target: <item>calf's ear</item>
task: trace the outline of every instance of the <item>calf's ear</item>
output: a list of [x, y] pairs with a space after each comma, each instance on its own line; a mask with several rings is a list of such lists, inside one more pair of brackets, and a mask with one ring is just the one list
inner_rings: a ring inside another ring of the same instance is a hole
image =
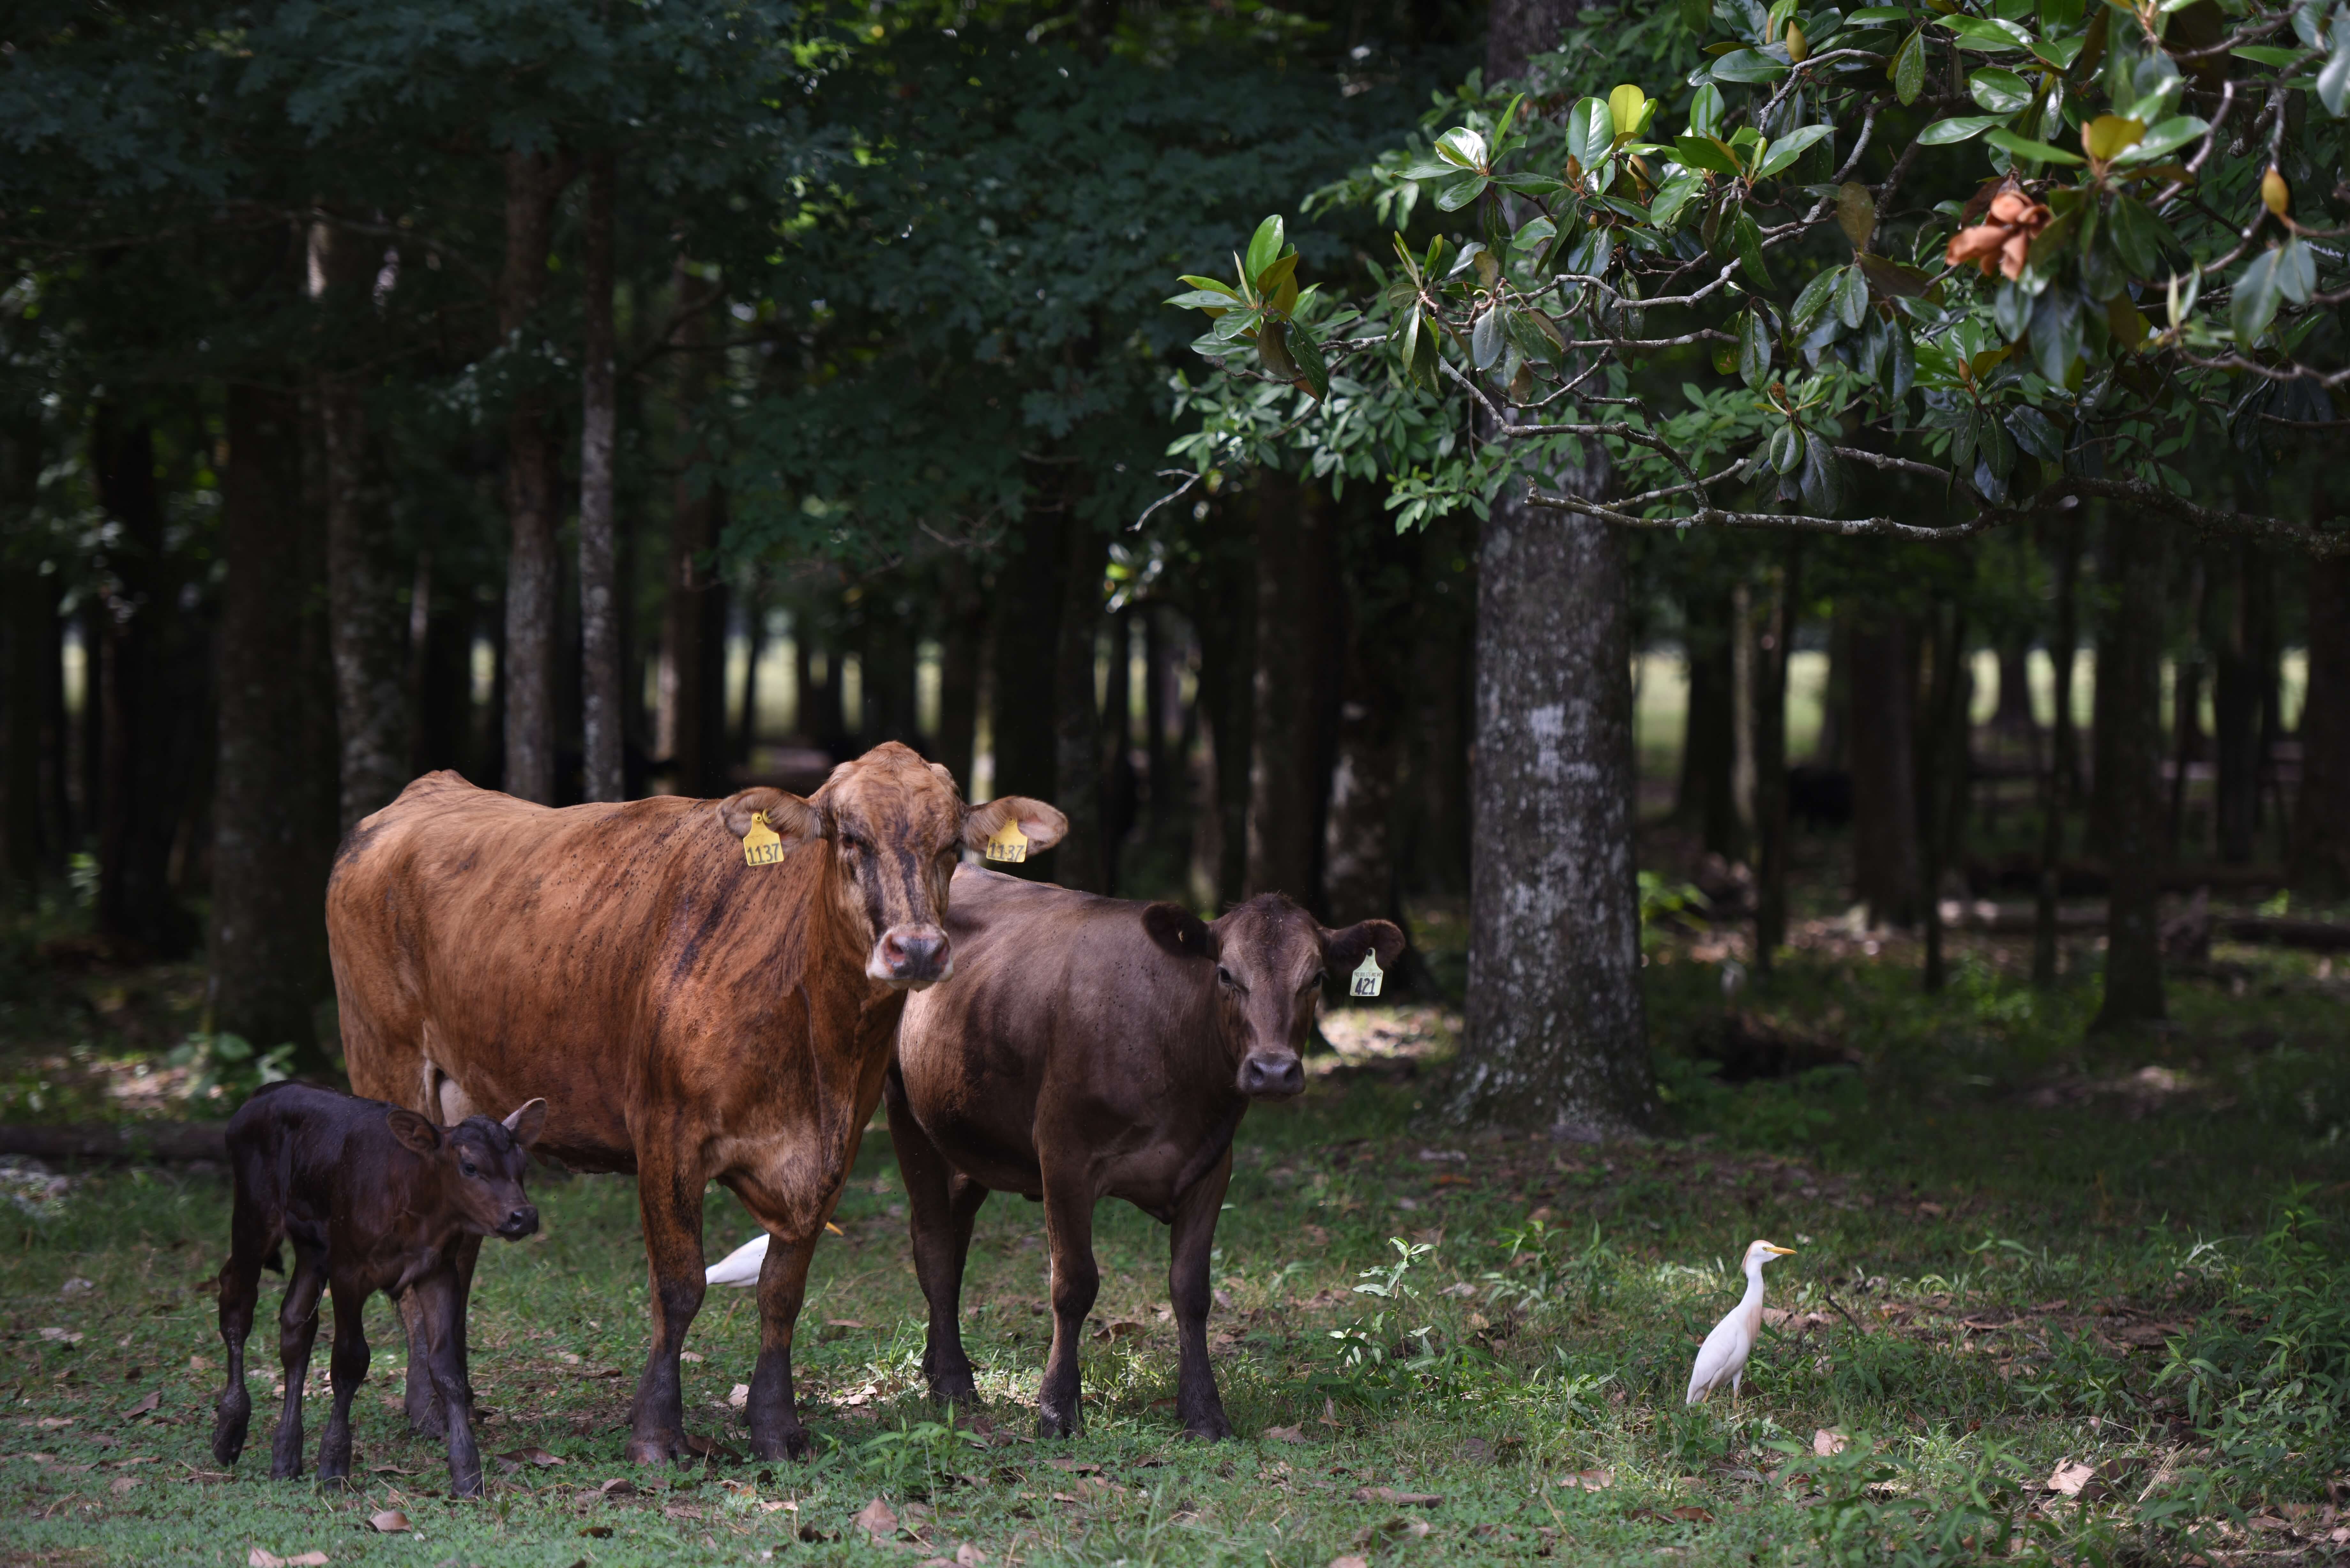
[[1359, 966], [1366, 952], [1376, 951], [1381, 970], [1391, 969], [1405, 949], [1405, 939], [1399, 926], [1385, 919], [1368, 919], [1341, 929], [1322, 929], [1326, 968], [1334, 974], [1344, 974]]
[[504, 1119], [503, 1124], [513, 1136], [519, 1146], [527, 1148], [536, 1142], [543, 1132], [548, 1107], [543, 1097], [535, 1097], [517, 1108]]
[[1178, 956], [1211, 959], [1218, 957], [1219, 942], [1213, 929], [1182, 906], [1170, 902], [1156, 902], [1146, 906], [1141, 917], [1146, 933], [1162, 949]]
[[1009, 795], [967, 809], [964, 818], [963, 836], [966, 846], [980, 850], [1008, 822], [1016, 821], [1032, 854], [1051, 847], [1066, 836], [1068, 825], [1065, 814], [1048, 804], [1024, 796]]
[[733, 794], [719, 803], [719, 816], [727, 832], [739, 840], [751, 830], [754, 814], [764, 813], [767, 825], [780, 836], [787, 851], [800, 843], [828, 837], [828, 828], [823, 813], [802, 798], [771, 787], [758, 786]]
[[418, 1154], [432, 1155], [439, 1149], [442, 1141], [441, 1130], [425, 1116], [407, 1108], [396, 1107], [390, 1111], [388, 1119], [392, 1135], [399, 1143]]

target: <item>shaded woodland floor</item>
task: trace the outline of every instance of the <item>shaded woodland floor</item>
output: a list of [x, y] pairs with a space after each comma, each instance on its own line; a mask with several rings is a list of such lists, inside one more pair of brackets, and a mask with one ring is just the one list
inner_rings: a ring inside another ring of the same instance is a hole
[[[1918, 996], [1913, 947], [1842, 933], [1820, 912], [1806, 949], [1769, 981], [1725, 980], [1722, 933], [1662, 934], [1646, 972], [1668, 1122], [1654, 1139], [1598, 1147], [1453, 1128], [1440, 1115], [1455, 1019], [1441, 1004], [1334, 1011], [1306, 1096], [1247, 1118], [1217, 1257], [1213, 1355], [1239, 1440], [1204, 1447], [1178, 1435], [1162, 1228], [1117, 1203], [1097, 1216], [1104, 1286], [1087, 1350], [1087, 1433], [1066, 1444], [1032, 1441], [1048, 1288], [1038, 1210], [998, 1197], [981, 1214], [964, 1303], [986, 1414], [950, 1426], [921, 1397], [921, 1324], [887, 1134], [875, 1130], [815, 1271], [798, 1369], [819, 1456], [807, 1466], [749, 1464], [736, 1397], [755, 1346], [749, 1293], [713, 1291], [690, 1343], [688, 1423], [715, 1445], [706, 1464], [655, 1474], [619, 1462], [647, 1305], [631, 1182], [538, 1174], [543, 1233], [486, 1251], [472, 1316], [492, 1495], [450, 1501], [440, 1449], [402, 1430], [399, 1328], [387, 1303], [369, 1309], [375, 1366], [358, 1405], [358, 1490], [267, 1481], [262, 1430], [235, 1474], [220, 1474], [205, 1447], [221, 1360], [210, 1287], [227, 1234], [224, 1178], [203, 1168], [11, 1172], [0, 1220], [0, 1562], [244, 1563], [316, 1551], [338, 1563], [1272, 1563], [1518, 1562], [2324, 1562], [2350, 1554], [2344, 1419], [2350, 1389], [2350, 1054], [2341, 1028], [2350, 981], [2323, 960], [2222, 945], [2176, 981], [2170, 1026], [2122, 1039], [2085, 1038], [2095, 995], [2086, 977], [2043, 994], [2022, 984], [2019, 945], [1959, 936], [1947, 992]], [[238, 1064], [170, 1058], [202, 990], [193, 970], [109, 971], [23, 938], [6, 975], [7, 1121], [184, 1111], [189, 1078]], [[1771, 1271], [1773, 1321], [1739, 1409], [1680, 1404], [1694, 1343], [1737, 1295], [1734, 1259], [1756, 1234], [1800, 1249]], [[714, 1259], [748, 1233], [731, 1197], [711, 1197], [705, 1248]], [[275, 1350], [256, 1333], [255, 1397], [270, 1423]], [[309, 1421], [315, 1443], [327, 1398], [321, 1355]], [[366, 1521], [390, 1510], [411, 1528], [382, 1535]]]

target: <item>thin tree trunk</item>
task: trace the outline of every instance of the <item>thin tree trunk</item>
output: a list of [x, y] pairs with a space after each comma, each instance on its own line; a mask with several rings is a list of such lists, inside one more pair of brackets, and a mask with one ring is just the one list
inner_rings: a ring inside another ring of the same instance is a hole
[[744, 578], [742, 608], [745, 657], [740, 692], [737, 728], [732, 752], [733, 762], [745, 768], [752, 763], [760, 736], [758, 672], [767, 644], [765, 599], [762, 576], [754, 566]]
[[[1628, 584], [1623, 537], [1602, 523], [1567, 514], [1534, 511], [1507, 485], [1493, 502], [1480, 547], [1470, 945], [1466, 1035], [1457, 1075], [1459, 1109], [1480, 1118], [1550, 1127], [1569, 1136], [1594, 1137], [1642, 1125], [1653, 1115], [1653, 1089], [1641, 987], [1632, 813], [1637, 776], [1632, 745]], [[1551, 488], [1605, 494], [1612, 476], [1603, 467], [1556, 474]]]
[[2036, 894], [2033, 982], [2043, 988], [2054, 986], [2058, 978], [2057, 905], [2072, 772], [2065, 763], [2076, 747], [2071, 690], [2077, 646], [2077, 578], [2081, 549], [2080, 523], [2075, 514], [2057, 520], [2053, 529], [2054, 546], [2054, 622], [2050, 642], [2054, 699], [2050, 748], [2041, 772], [2043, 815]]
[[2123, 531], [2109, 521], [2109, 541], [2119, 569], [2118, 591], [2097, 668], [2097, 705], [2106, 722], [2106, 763], [2111, 773], [2099, 783], [2107, 813], [2105, 841], [2110, 880], [2108, 938], [2103, 1002], [2092, 1029], [2111, 1030], [2164, 1018], [2165, 1000], [2158, 933], [2158, 874], [2162, 858], [2161, 728], [2159, 696], [2167, 524], [2137, 518]]
[[1955, 606], [1945, 614], [1938, 606], [1929, 623], [1932, 666], [1918, 799], [1923, 886], [1924, 958], [1923, 988], [1929, 995], [1942, 991], [1947, 980], [1939, 887], [1956, 839], [1968, 793], [1970, 771], [1968, 711], [1970, 684], [1965, 650], [1966, 616]]
[[701, 307], [721, 286], [696, 278], [681, 256], [674, 270], [676, 303], [688, 315], [681, 330], [676, 419], [681, 467], [674, 483], [665, 639], [673, 692], [671, 756], [680, 794], [705, 797], [725, 794], [728, 785], [724, 675], [726, 587], [712, 556], [719, 543], [721, 497], [708, 467], [709, 452], [699, 428], [712, 390], [706, 344], [712, 310]]
[[1140, 607], [1145, 646], [1144, 725], [1149, 830], [1154, 839], [1167, 832], [1175, 811], [1181, 759], [1174, 752], [1169, 720], [1180, 703], [1173, 654], [1174, 639], [1167, 624], [1168, 612], [1162, 607], [1147, 604]]
[[1759, 846], [1753, 967], [1758, 973], [1769, 973], [1775, 951], [1786, 942], [1789, 821], [1785, 711], [1788, 664], [1799, 618], [1802, 597], [1802, 557], [1799, 541], [1787, 545], [1758, 651], [1754, 725], [1755, 811]]
[[0, 535], [12, 535], [24, 542], [0, 563], [0, 879], [29, 903], [43, 875], [41, 774], [50, 703], [45, 687], [48, 649], [58, 638], [57, 578], [42, 576], [33, 556], [32, 512], [37, 501], [42, 444], [39, 419], [35, 415], [11, 421], [0, 432]]
[[958, 785], [970, 799], [975, 787], [973, 775], [985, 626], [985, 604], [972, 591], [961, 573], [951, 575], [941, 634], [940, 697], [936, 759], [951, 773]]
[[300, 1071], [319, 1072], [330, 1066], [313, 1023], [314, 1009], [331, 991], [321, 909], [336, 836], [338, 794], [333, 685], [328, 670], [323, 539], [303, 505], [301, 411], [294, 398], [254, 386], [232, 385], [227, 391], [228, 463], [222, 479], [222, 543], [228, 567], [221, 600], [219, 743], [209, 978], [212, 1026], [265, 1048], [292, 1042]]
[[[1062, 507], [1053, 489], [1055, 475], [1049, 471], [1032, 477], [1032, 493], [1015, 542], [996, 572], [992, 607], [993, 680], [990, 710], [994, 794], [1021, 794], [1051, 800], [1055, 787], [1054, 705], [1064, 554]], [[1005, 867], [1014, 873], [1041, 877], [1044, 871], [1023, 865]]]
[[1748, 851], [1737, 799], [1738, 729], [1737, 657], [1732, 647], [1739, 635], [1735, 601], [1730, 590], [1721, 589], [1692, 597], [1685, 607], [1689, 686], [1682, 778], [1676, 815], [1700, 830], [1703, 850], [1733, 862], [1743, 858]]
[[1201, 853], [1220, 907], [1241, 902], [1246, 883], [1251, 741], [1253, 731], [1254, 649], [1257, 623], [1253, 589], [1255, 581], [1253, 530], [1234, 529], [1228, 504], [1220, 502], [1210, 515], [1220, 530], [1219, 548], [1209, 554], [1191, 613], [1198, 631], [1201, 659], [1197, 706], [1210, 745], [1211, 794], [1197, 829]]
[[1095, 691], [1096, 636], [1101, 620], [1103, 569], [1107, 542], [1073, 504], [1063, 512], [1063, 565], [1053, 688], [1055, 803], [1068, 819], [1068, 831], [1055, 851], [1054, 879], [1065, 887], [1086, 891], [1106, 891], [1108, 886], [1102, 794], [1100, 727]]
[[[546, 805], [555, 799], [558, 464], [556, 441], [545, 393], [531, 389], [516, 394], [507, 419], [506, 501], [509, 532], [506, 596], [504, 788], [511, 794]], [[499, 327], [504, 351], [518, 356], [528, 352], [525, 333], [544, 296], [556, 203], [569, 175], [551, 153], [514, 150], [505, 155], [505, 251], [498, 294]]]
[[1411, 637], [1417, 544], [1375, 525], [1345, 530], [1349, 615], [1324, 845], [1325, 897], [1331, 923], [1340, 925], [1398, 913], [1399, 886], [1395, 820], [1403, 749], [1403, 732], [1416, 654]]
[[1848, 735], [1852, 708], [1851, 686], [1851, 630], [1854, 618], [1849, 609], [1839, 610], [1829, 630], [1826, 670], [1822, 687], [1822, 718], [1811, 761], [1815, 767], [1836, 772], [1847, 772], [1849, 762]]
[[2192, 582], [2189, 624], [2198, 640], [2175, 663], [2172, 710], [2172, 782], [2168, 806], [2165, 842], [2167, 858], [2177, 859], [2182, 854], [2190, 765], [2200, 759], [2202, 751], [2199, 715], [2205, 660], [2203, 633], [2211, 585], [2202, 559], [2190, 562]]
[[1103, 891], [1115, 897], [1120, 892], [1122, 852], [1137, 820], [1139, 784], [1132, 759], [1134, 719], [1133, 711], [1132, 649], [1134, 613], [1131, 606], [1105, 618], [1101, 641], [1107, 655], [1102, 711]]
[[626, 799], [622, 670], [615, 553], [615, 451], [617, 433], [614, 303], [615, 156], [605, 149], [588, 159], [586, 221], [582, 239], [583, 359], [578, 554], [582, 661], [583, 795], [590, 803]]
[[2254, 856], [2261, 766], [2259, 691], [2255, 655], [2253, 571], [2267, 569], [2251, 543], [2241, 540], [2228, 549], [2230, 592], [2225, 623], [2219, 639], [2214, 678], [2215, 833], [2219, 859], [2230, 865], [2249, 864]]
[[2295, 889], [2322, 898], [2337, 898], [2350, 892], [2350, 562], [2336, 558], [2311, 560], [2306, 566], [2308, 623], [2307, 680], [2301, 719], [2302, 775], [2295, 818], [2291, 872]]
[[1917, 921], [1921, 893], [1913, 732], [1914, 667], [1908, 651], [1908, 629], [1898, 618], [1854, 621], [1848, 636], [1850, 707], [1846, 747], [1852, 775], [1855, 897], [1866, 906], [1871, 924], [1906, 928]]
[[1284, 892], [1311, 909], [1322, 906], [1318, 878], [1327, 763], [1325, 741], [1326, 677], [1324, 672], [1333, 640], [1336, 556], [1330, 514], [1312, 488], [1268, 469], [1260, 473], [1257, 488], [1257, 587], [1245, 892]]

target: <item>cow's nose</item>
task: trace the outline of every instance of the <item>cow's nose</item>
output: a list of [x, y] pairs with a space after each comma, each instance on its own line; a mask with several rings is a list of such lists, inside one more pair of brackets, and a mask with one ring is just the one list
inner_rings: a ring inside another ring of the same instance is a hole
[[1284, 1053], [1277, 1054], [1252, 1054], [1243, 1061], [1239, 1078], [1239, 1087], [1242, 1093], [1252, 1097], [1284, 1097], [1298, 1094], [1303, 1088], [1303, 1069], [1299, 1058], [1294, 1054]]
[[898, 984], [926, 985], [946, 978], [951, 971], [951, 948], [945, 933], [936, 926], [909, 926], [890, 928], [877, 944], [867, 971], [874, 978]]
[[513, 1210], [499, 1229], [500, 1234], [509, 1240], [517, 1240], [535, 1233], [538, 1227], [538, 1213], [534, 1205], [525, 1204]]

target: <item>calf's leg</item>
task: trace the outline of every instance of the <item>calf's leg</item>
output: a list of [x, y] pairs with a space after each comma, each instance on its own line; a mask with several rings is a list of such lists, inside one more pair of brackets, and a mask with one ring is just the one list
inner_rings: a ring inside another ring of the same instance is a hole
[[285, 1381], [284, 1405], [273, 1442], [272, 1480], [293, 1479], [302, 1474], [302, 1405], [304, 1387], [317, 1327], [317, 1308], [326, 1277], [324, 1251], [306, 1250], [296, 1244], [295, 1267], [279, 1313], [281, 1366]]
[[419, 1281], [411, 1290], [417, 1299], [427, 1354], [427, 1369], [446, 1419], [448, 1463], [452, 1492], [459, 1496], [479, 1496], [483, 1490], [480, 1458], [472, 1423], [472, 1394], [455, 1334], [465, 1305], [462, 1283], [454, 1266], [445, 1259], [441, 1267]]
[[245, 1382], [244, 1355], [257, 1299], [258, 1280], [265, 1258], [279, 1240], [276, 1224], [240, 1192], [233, 1221], [231, 1255], [218, 1274], [218, 1325], [226, 1353], [226, 1378], [217, 1400], [212, 1449], [218, 1463], [234, 1464], [239, 1458], [247, 1438], [252, 1402]]
[[322, 1442], [317, 1474], [320, 1480], [344, 1480], [349, 1475], [352, 1447], [350, 1411], [353, 1397], [366, 1376], [370, 1350], [364, 1334], [363, 1310], [367, 1293], [348, 1280], [337, 1278], [328, 1282], [335, 1314], [335, 1335], [330, 1355], [330, 1376], [333, 1397], [329, 1420]]
[[[412, 1431], [421, 1436], [438, 1438], [446, 1436], [445, 1417], [435, 1392], [435, 1384], [421, 1345], [425, 1342], [420, 1310], [410, 1292], [396, 1298], [408, 1345], [408, 1369], [404, 1386], [403, 1411]], [[470, 1301], [470, 1288], [484, 1238], [468, 1234], [460, 1236], [451, 1242], [446, 1253], [457, 1272], [461, 1303]], [[456, 1328], [456, 1359], [460, 1378], [470, 1379], [462, 1310]]]
[[1043, 1171], [1044, 1206], [1051, 1262], [1054, 1332], [1038, 1399], [1038, 1430], [1041, 1437], [1076, 1436], [1082, 1428], [1080, 1349], [1085, 1321], [1098, 1293], [1098, 1272], [1091, 1244], [1091, 1222], [1096, 1196], [1088, 1174], [1082, 1167], [1058, 1171], [1048, 1162]]
[[804, 1239], [772, 1234], [759, 1280], [761, 1341], [746, 1402], [753, 1457], [759, 1459], [803, 1459], [810, 1452], [811, 1441], [796, 1413], [791, 1356], [797, 1316], [804, 1300], [806, 1280], [821, 1225]]
[[1228, 1148], [1219, 1163], [1178, 1199], [1170, 1231], [1170, 1291], [1179, 1333], [1178, 1411], [1188, 1434], [1213, 1440], [1231, 1437], [1233, 1431], [1222, 1406], [1207, 1350], [1205, 1319], [1212, 1300], [1210, 1270], [1214, 1231], [1231, 1175], [1232, 1157]]
[[907, 1193], [914, 1267], [930, 1311], [923, 1366], [932, 1400], [944, 1403], [977, 1404], [976, 1384], [958, 1331], [960, 1287], [974, 1218], [989, 1191], [952, 1168], [910, 1113], [898, 1072], [893, 1067], [885, 1084], [891, 1138]]
[[[652, 1338], [633, 1405], [628, 1458], [631, 1462], [655, 1464], [687, 1456], [690, 1451], [683, 1429], [679, 1356], [706, 1290], [702, 1241], [702, 1176], [699, 1170], [686, 1168], [675, 1158], [664, 1128], [639, 1142], [639, 1202], [651, 1281]], [[773, 1242], [767, 1268], [773, 1267]]]

